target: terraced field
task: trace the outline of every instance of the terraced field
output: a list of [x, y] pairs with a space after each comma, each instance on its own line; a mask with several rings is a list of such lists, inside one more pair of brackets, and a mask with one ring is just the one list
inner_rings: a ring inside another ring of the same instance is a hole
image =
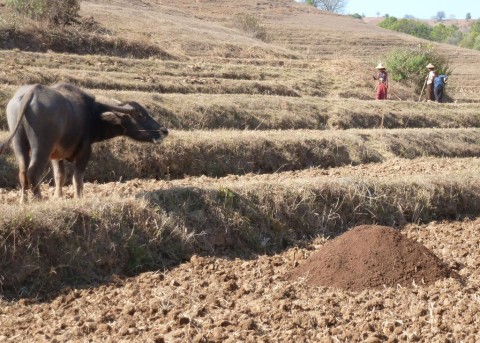
[[[390, 85], [398, 97], [382, 102], [374, 101], [373, 67], [393, 46], [418, 44], [419, 40], [346, 17], [323, 13], [291, 1], [177, 1], [140, 0], [82, 1], [82, 16], [91, 16], [111, 34], [160, 47], [164, 54], [142, 58], [0, 49], [0, 102], [5, 104], [20, 84], [72, 82], [102, 99], [135, 100], [145, 105], [153, 116], [171, 130], [162, 147], [136, 143], [122, 137], [96, 145], [86, 174], [85, 198], [73, 200], [73, 187], [67, 184], [65, 199], [54, 199], [50, 172], [41, 187], [46, 201], [18, 206], [17, 166], [12, 154], [0, 155], [0, 284], [3, 297], [0, 303], [0, 340], [8, 342], [48, 341], [233, 342], [375, 342], [426, 341], [477, 342], [480, 323], [479, 275], [480, 247], [480, 135], [478, 52], [442, 45], [437, 46], [451, 56], [454, 70], [448, 90], [455, 103], [442, 104], [418, 103], [413, 89], [394, 83]], [[289, 273], [331, 239], [359, 224], [380, 224], [394, 227], [410, 238], [422, 243], [459, 274], [462, 280], [444, 279], [428, 285], [392, 286], [355, 292], [342, 289], [308, 286], [305, 279], [290, 280]], [[236, 13], [254, 13], [270, 36], [266, 43], [237, 28]], [[0, 141], [8, 136], [4, 106], [0, 110]]]

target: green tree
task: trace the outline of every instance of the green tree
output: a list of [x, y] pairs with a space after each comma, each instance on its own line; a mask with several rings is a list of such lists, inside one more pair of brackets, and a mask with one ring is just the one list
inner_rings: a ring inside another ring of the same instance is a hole
[[445, 43], [458, 46], [459, 44], [462, 40], [464, 36], [464, 34], [459, 30], [452, 32], [452, 34], [446, 39]]
[[476, 39], [479, 35], [479, 33], [472, 31], [469, 32], [463, 35], [463, 39], [459, 42], [459, 46], [472, 49], [474, 46]]
[[392, 16], [385, 19], [377, 25], [381, 27], [413, 35], [417, 37], [426, 39], [430, 39], [430, 35], [432, 31], [432, 27], [417, 20], [407, 19], [401, 19], [399, 20], [395, 17]]
[[[461, 45], [465, 47], [473, 47], [475, 36], [471, 37], [468, 34], [464, 35], [456, 25], [451, 25], [447, 26], [442, 23], [440, 23], [432, 27], [418, 20], [404, 18], [400, 20], [394, 17], [388, 17], [378, 24], [380, 27], [405, 33], [421, 38], [434, 41], [456, 45]], [[473, 32], [480, 32], [480, 20], [471, 25]]]
[[480, 50], [480, 35], [478, 35], [475, 39], [473, 43], [473, 49], [478, 50]]
[[471, 14], [469, 11], [466, 15], [465, 19], [468, 21], [471, 20]]
[[392, 29], [393, 25], [399, 20], [396, 17], [392, 16], [386, 16], [384, 20], [379, 23], [378, 26], [388, 29]]
[[430, 38], [431, 40], [439, 42], [448, 42], [450, 37], [456, 36], [456, 32], [460, 32], [458, 26], [454, 25], [447, 26], [442, 23], [441, 23], [434, 26], [432, 32], [431, 30]]
[[480, 19], [479, 19], [475, 21], [471, 24], [470, 28], [470, 32], [475, 33], [479, 33], [480, 35]]
[[452, 71], [449, 65], [449, 61], [447, 57], [436, 51], [432, 44], [420, 44], [416, 46], [407, 48], [397, 48], [390, 51], [383, 59], [388, 67], [390, 78], [398, 82], [413, 86], [418, 92], [422, 89], [427, 73], [426, 65], [429, 63], [433, 63], [436, 67], [437, 72], [443, 74], [450, 75]]
[[402, 19], [393, 25], [393, 30], [406, 33], [420, 38], [429, 39], [432, 29], [432, 27], [428, 25], [416, 20], [406, 19]]
[[442, 23], [435, 25], [432, 31], [431, 32], [431, 39], [438, 42], [442, 42], [446, 40], [446, 39], [449, 35], [448, 28]]
[[470, 29], [468, 32], [463, 35], [463, 39], [460, 41], [458, 45], [465, 48], [473, 48], [476, 46], [476, 42], [477, 38], [480, 34], [480, 20], [476, 20], [471, 24]]

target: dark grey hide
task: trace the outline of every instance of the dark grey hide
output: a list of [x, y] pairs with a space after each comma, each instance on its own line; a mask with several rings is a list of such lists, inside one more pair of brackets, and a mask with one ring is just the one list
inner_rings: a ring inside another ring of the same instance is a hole
[[35, 85], [23, 85], [7, 104], [7, 116], [10, 133], [8, 140], [0, 146], [0, 154], [11, 142], [19, 167], [19, 177], [22, 190], [21, 202], [25, 201], [26, 190], [31, 187], [35, 198], [41, 199], [39, 187], [42, 175], [50, 159], [51, 160], [55, 179], [55, 195], [61, 198], [65, 175], [64, 159], [72, 162], [74, 166], [73, 182], [75, 186], [76, 197], [82, 197], [84, 172], [91, 155], [93, 143], [119, 136], [128, 136], [138, 141], [160, 143], [168, 134], [168, 130], [155, 121], [142, 106], [135, 102], [118, 105], [111, 105], [96, 101], [95, 97], [70, 84], [57, 84], [53, 86]]

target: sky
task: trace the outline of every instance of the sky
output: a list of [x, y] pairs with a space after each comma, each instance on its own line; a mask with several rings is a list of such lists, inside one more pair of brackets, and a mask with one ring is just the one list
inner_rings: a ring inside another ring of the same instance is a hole
[[344, 12], [346, 14], [352, 14], [357, 13], [361, 15], [363, 14], [367, 17], [376, 17], [378, 11], [382, 17], [386, 14], [402, 19], [405, 15], [411, 15], [419, 19], [429, 19], [435, 16], [440, 11], [444, 11], [447, 20], [454, 17], [457, 19], [465, 19], [467, 13], [471, 14], [472, 19], [478, 19], [480, 16], [480, 0], [385, 0], [381, 1], [375, 0], [349, 0]]

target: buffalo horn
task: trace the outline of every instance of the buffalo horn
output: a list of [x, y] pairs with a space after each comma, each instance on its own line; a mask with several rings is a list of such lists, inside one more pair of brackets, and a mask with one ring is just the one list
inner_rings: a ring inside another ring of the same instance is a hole
[[102, 106], [103, 105], [109, 109], [109, 110], [127, 114], [132, 114], [136, 113], [136, 109], [131, 106], [127, 104], [128, 105], [119, 105], [103, 104], [102, 102]]

